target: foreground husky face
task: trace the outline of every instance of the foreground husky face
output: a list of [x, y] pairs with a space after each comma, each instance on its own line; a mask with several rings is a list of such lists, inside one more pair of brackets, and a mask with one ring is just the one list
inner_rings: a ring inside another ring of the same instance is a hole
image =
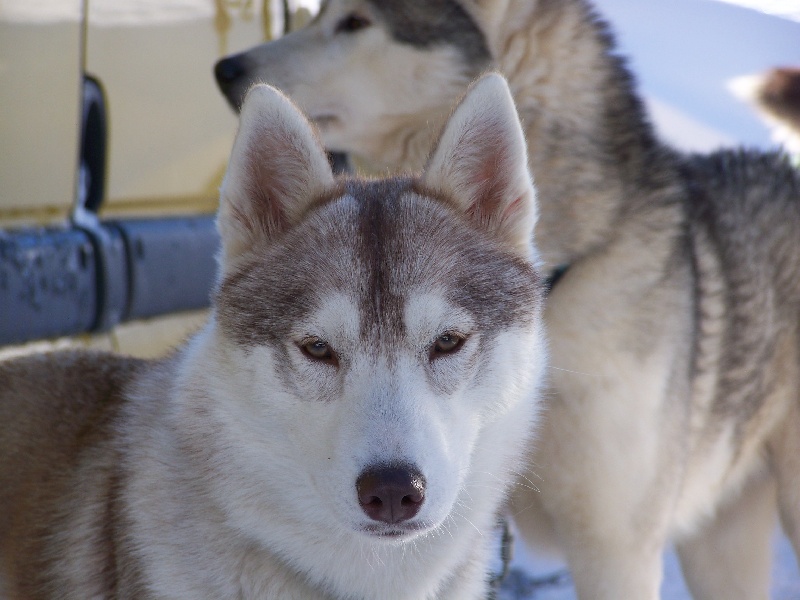
[[286, 91], [316, 125], [326, 148], [335, 151], [350, 152], [362, 157], [374, 157], [385, 148], [384, 139], [396, 140], [391, 146], [420, 145], [422, 157], [428, 152], [435, 130], [422, 138], [396, 141], [397, 136], [404, 137], [409, 125], [425, 121], [441, 123], [469, 83], [489, 65], [489, 53], [482, 34], [466, 10], [453, 0], [436, 0], [416, 3], [382, 2], [375, 0], [339, 0], [324, 3], [319, 15], [306, 27], [276, 41], [219, 61], [215, 70], [218, 83], [231, 104], [238, 109], [246, 91], [253, 83], [266, 82]]
[[264, 519], [271, 520], [270, 535], [284, 538], [293, 527], [302, 526], [304, 536], [331, 538], [331, 532], [384, 544], [416, 538], [432, 530], [462, 527], [461, 519], [480, 518], [479, 527], [489, 527], [530, 432], [544, 355], [539, 318], [540, 293], [530, 238], [535, 219], [535, 198], [527, 170], [523, 138], [505, 82], [497, 75], [482, 79], [456, 111], [421, 179], [335, 181], [323, 150], [306, 121], [284, 96], [266, 85], [252, 88], [244, 105], [239, 132], [223, 187], [219, 221], [223, 244], [212, 348], [224, 378], [197, 376], [224, 388], [205, 393], [221, 400], [199, 410], [215, 413], [221, 430], [237, 431], [238, 440], [215, 434], [216, 443], [226, 447], [248, 477], [221, 493], [239, 496], [237, 518], [244, 529], [258, 531]]

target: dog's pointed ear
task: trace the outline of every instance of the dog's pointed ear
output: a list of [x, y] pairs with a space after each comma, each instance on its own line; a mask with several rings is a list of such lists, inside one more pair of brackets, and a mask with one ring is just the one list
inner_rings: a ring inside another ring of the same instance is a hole
[[325, 153], [307, 119], [281, 91], [261, 83], [250, 89], [242, 106], [238, 131], [220, 193], [220, 207], [217, 222], [222, 242], [221, 266], [224, 272], [247, 249], [262, 241], [268, 242], [297, 222], [312, 203], [334, 186], [334, 177]]
[[527, 163], [527, 151], [524, 136], [510, 91], [504, 78], [498, 74], [489, 74], [474, 83], [453, 113], [422, 175], [422, 184], [429, 188], [440, 192], [453, 201], [479, 226], [495, 234], [528, 259], [533, 257], [532, 235], [538, 212], [535, 191]]

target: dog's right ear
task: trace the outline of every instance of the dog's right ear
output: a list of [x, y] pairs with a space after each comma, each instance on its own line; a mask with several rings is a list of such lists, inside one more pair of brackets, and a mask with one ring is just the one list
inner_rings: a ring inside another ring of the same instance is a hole
[[221, 268], [223, 275], [246, 250], [261, 242], [269, 242], [299, 220], [310, 205], [334, 186], [334, 177], [326, 155], [307, 119], [289, 99], [275, 88], [262, 84], [250, 89], [243, 103], [238, 131], [220, 194], [220, 205], [217, 223], [222, 242]]
[[436, 147], [430, 157], [422, 177], [422, 183], [433, 190], [441, 192], [458, 206], [473, 223], [497, 236], [525, 258], [534, 259], [535, 253], [532, 244], [532, 233], [538, 214], [538, 208], [535, 191], [527, 163], [527, 146], [511, 93], [504, 78], [497, 73], [484, 76], [471, 86], [449, 120]]

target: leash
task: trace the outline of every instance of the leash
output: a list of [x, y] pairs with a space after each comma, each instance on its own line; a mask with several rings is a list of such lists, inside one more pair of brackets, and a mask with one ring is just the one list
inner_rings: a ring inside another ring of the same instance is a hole
[[501, 540], [500, 549], [501, 569], [490, 578], [490, 587], [486, 600], [498, 600], [499, 594], [502, 588], [504, 598], [529, 598], [538, 597], [538, 592], [548, 588], [562, 591], [571, 589], [572, 581], [569, 571], [565, 569], [560, 569], [552, 573], [536, 577], [526, 574], [522, 569], [516, 568], [512, 570], [510, 566], [513, 556], [514, 537], [511, 532], [507, 517], [500, 517], [497, 524], [501, 530]]
[[490, 591], [487, 600], [496, 600], [498, 592], [502, 583], [508, 575], [510, 570], [510, 564], [513, 558], [513, 552], [514, 538], [509, 526], [508, 519], [504, 517], [499, 517], [498, 524], [501, 530], [500, 554], [501, 566], [499, 572], [495, 573], [490, 580]]

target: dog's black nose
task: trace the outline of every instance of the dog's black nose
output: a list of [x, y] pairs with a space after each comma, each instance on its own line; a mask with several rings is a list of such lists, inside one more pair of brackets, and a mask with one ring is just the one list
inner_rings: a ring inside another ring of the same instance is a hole
[[244, 73], [244, 67], [241, 60], [238, 56], [231, 56], [233, 57], [224, 58], [218, 61], [214, 67], [214, 71], [217, 82], [221, 85], [228, 84], [234, 81]]
[[356, 482], [356, 490], [361, 507], [371, 519], [389, 524], [395, 524], [410, 519], [415, 516], [422, 506], [425, 495], [425, 479], [419, 471], [409, 465], [380, 465], [365, 469], [359, 476]]

